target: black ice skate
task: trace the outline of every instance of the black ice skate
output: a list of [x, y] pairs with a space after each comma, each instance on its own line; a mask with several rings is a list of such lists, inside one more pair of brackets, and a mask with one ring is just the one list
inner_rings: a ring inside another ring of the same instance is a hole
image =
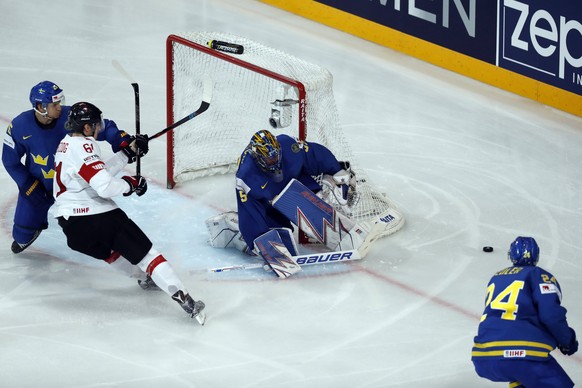
[[189, 314], [191, 318], [195, 318], [201, 325], [204, 325], [206, 318], [206, 314], [202, 311], [205, 307], [205, 304], [201, 301], [195, 301], [191, 298], [189, 294], [185, 294], [180, 290], [175, 293], [172, 297], [172, 299], [179, 303], [184, 310]]
[[21, 253], [23, 251], [31, 245], [39, 236], [41, 232], [41, 230], [37, 230], [33, 236], [31, 240], [26, 243], [22, 244], [15, 241], [14, 240], [11, 246], [11, 251], [15, 254]]

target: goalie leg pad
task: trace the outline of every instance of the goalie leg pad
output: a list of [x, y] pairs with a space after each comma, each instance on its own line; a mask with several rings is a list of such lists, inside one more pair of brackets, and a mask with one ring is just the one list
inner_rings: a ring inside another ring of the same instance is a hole
[[301, 270], [301, 267], [298, 265], [293, 256], [297, 255], [297, 250], [291, 230], [287, 228], [270, 229], [271, 230], [256, 238], [254, 242], [255, 250], [259, 252], [263, 258], [280, 278], [286, 278]]
[[305, 233], [310, 237], [315, 239], [329, 248], [335, 250], [345, 234], [355, 226], [355, 222], [337, 211], [297, 180], [293, 179], [280, 194], [276, 196], [272, 203], [273, 207], [286, 216]]
[[357, 249], [362, 258], [366, 256], [373, 242], [380, 237], [380, 233], [387, 224], [378, 222], [374, 223], [361, 223], [357, 224], [352, 220], [334, 209], [297, 180], [293, 179], [286, 187], [272, 202], [273, 207], [286, 216], [304, 232], [310, 237], [317, 240], [333, 251]]
[[[290, 221], [299, 226], [302, 217], [308, 222], [312, 222], [315, 227], [321, 227], [324, 222], [332, 223], [334, 215], [334, 208], [323, 201], [304, 185], [296, 179], [292, 179], [282, 191], [272, 200], [272, 206], [287, 217]], [[319, 228], [320, 234], [323, 234], [322, 228]]]
[[277, 231], [280, 238], [282, 242], [292, 256], [298, 256], [298, 249], [293, 235], [293, 231], [288, 228], [277, 228], [272, 230]]
[[230, 211], [209, 218], [205, 221], [210, 238], [209, 242], [212, 247], [219, 248], [234, 248], [243, 252], [248, 253], [248, 247], [239, 230], [238, 223], [238, 213], [234, 211]]

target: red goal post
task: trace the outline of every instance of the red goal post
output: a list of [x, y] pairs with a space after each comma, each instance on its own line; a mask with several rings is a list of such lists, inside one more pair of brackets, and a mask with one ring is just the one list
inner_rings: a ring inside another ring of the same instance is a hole
[[[269, 129], [276, 135], [283, 133], [327, 146], [339, 160], [349, 160], [357, 174], [360, 201], [351, 215], [358, 220], [373, 220], [386, 214], [389, 209], [398, 219], [385, 234], [393, 233], [403, 225], [404, 219], [388, 198], [373, 188], [364, 170], [360, 169], [341, 128], [333, 94], [333, 77], [327, 69], [250, 39], [223, 33], [205, 32], [191, 32], [168, 36], [166, 43], [167, 120], [168, 126], [191, 113], [201, 101], [204, 77], [211, 77], [213, 89], [212, 103], [205, 113], [169, 132], [167, 136], [167, 187], [172, 188], [175, 184], [205, 176], [235, 172], [237, 160], [253, 133], [261, 129]], [[211, 49], [207, 43], [214, 40], [240, 45], [245, 49], [242, 54], [229, 53]]]
[[[174, 50], [177, 45], [181, 45], [230, 63], [256, 73], [273, 79], [296, 88], [298, 92], [298, 126], [296, 136], [302, 140], [306, 140], [306, 130], [305, 107], [306, 94], [304, 85], [300, 82], [269, 70], [258, 66], [248, 62], [242, 61], [237, 58], [177, 35], [168, 35], [166, 43], [166, 72], [167, 94], [167, 126], [171, 125], [181, 117], [175, 117], [174, 106], [175, 81], [174, 56]], [[177, 182], [174, 179], [174, 142], [173, 131], [168, 133], [167, 150], [167, 188], [173, 188]], [[216, 33], [211, 36], [218, 36]], [[243, 147], [238, 151], [242, 152]]]

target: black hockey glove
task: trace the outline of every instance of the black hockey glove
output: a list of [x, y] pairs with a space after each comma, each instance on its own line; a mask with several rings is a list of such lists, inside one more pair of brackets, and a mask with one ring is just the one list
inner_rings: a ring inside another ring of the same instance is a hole
[[571, 328], [570, 329], [572, 334], [572, 338], [569, 344], [565, 345], [558, 345], [558, 347], [562, 354], [569, 356], [572, 355], [577, 352], [579, 344], [577, 338], [576, 340], [576, 335], [575, 331]]
[[29, 199], [35, 206], [50, 205], [55, 202], [53, 198], [47, 191], [45, 187], [42, 182], [35, 178], [31, 176], [25, 182], [19, 189], [21, 195]]
[[130, 187], [130, 191], [122, 195], [129, 196], [135, 192], [137, 196], [142, 196], [147, 190], [147, 183], [146, 179], [142, 176], [124, 176], [121, 178], [128, 183]]
[[145, 156], [149, 150], [149, 143], [148, 135], [139, 134], [135, 136], [131, 136], [128, 142], [123, 142], [121, 146], [121, 150], [125, 153], [128, 158], [128, 163], [132, 163], [135, 162], [138, 156], [141, 157]]
[[147, 154], [149, 150], [149, 144], [148, 146], [149, 140], [148, 135], [139, 134], [135, 136], [135, 145], [137, 149], [136, 153], [141, 157]]

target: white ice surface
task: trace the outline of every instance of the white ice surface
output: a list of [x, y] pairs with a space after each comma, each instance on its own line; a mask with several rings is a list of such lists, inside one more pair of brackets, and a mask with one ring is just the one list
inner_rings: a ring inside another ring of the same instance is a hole
[[[142, 172], [151, 180], [145, 197], [119, 198], [119, 203], [167, 257], [193, 295], [206, 301], [208, 320], [203, 328], [193, 322], [163, 293], [145, 293], [132, 281], [114, 273], [107, 265], [70, 251], [55, 220], [32, 247], [18, 256], [10, 252], [12, 220], [17, 189], [3, 168], [0, 173], [0, 387], [238, 387], [429, 387], [446, 388], [503, 386], [477, 378], [470, 361], [470, 351], [482, 309], [486, 284], [493, 272], [508, 265], [505, 257], [508, 244], [518, 235], [534, 235], [542, 249], [540, 264], [560, 280], [570, 324], [582, 334], [582, 249], [580, 219], [582, 212], [582, 120], [252, 0], [31, 1], [2, 0], [0, 19], [0, 124], [7, 126], [11, 118], [29, 108], [28, 95], [31, 86], [47, 78], [64, 87], [68, 105], [80, 100], [91, 100], [122, 128], [133, 131], [133, 94], [128, 83], [110, 64], [117, 59], [140, 84], [142, 132], [152, 134], [165, 127], [165, 38], [172, 33], [197, 30], [229, 32], [258, 40], [328, 68], [334, 76], [335, 94], [346, 135], [374, 184], [396, 202], [408, 221], [400, 232], [377, 243], [363, 262], [311, 267], [284, 282], [261, 270], [208, 274], [198, 270], [223, 265], [244, 263], [245, 258], [233, 251], [214, 250], [207, 245], [204, 218], [235, 207], [232, 177], [205, 178], [170, 191], [165, 188], [165, 139], [152, 141], [150, 153], [143, 159]], [[575, 382], [582, 383], [582, 356], [555, 356]], [[494, 253], [482, 253], [484, 244], [494, 246]]]

